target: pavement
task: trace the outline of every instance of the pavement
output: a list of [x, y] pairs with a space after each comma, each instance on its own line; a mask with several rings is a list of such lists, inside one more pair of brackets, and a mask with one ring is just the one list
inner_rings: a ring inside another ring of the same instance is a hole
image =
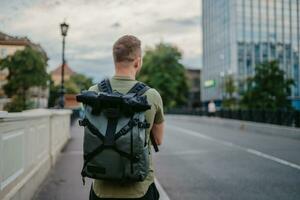
[[82, 128], [77, 125], [75, 122], [71, 129], [71, 138], [67, 145], [62, 151], [59, 157], [57, 162], [50, 172], [46, 179], [41, 186], [39, 190], [33, 199], [38, 200], [87, 200], [89, 196], [89, 192], [91, 185], [91, 181], [87, 179], [87, 182], [85, 186], [83, 186], [81, 176], [80, 174], [83, 162], [83, 132]]
[[[162, 196], [161, 200], [167, 199], [178, 200], [233, 200], [237, 199], [250, 200], [256, 199], [271, 200], [277, 199], [294, 200], [300, 200], [300, 140], [296, 138], [278, 136], [252, 132], [202, 123], [194, 117], [173, 117], [167, 116], [165, 137], [159, 153], [154, 154], [154, 160], [157, 180]], [[87, 199], [91, 182], [82, 187], [80, 172], [82, 165], [82, 130], [77, 126], [73, 126], [71, 130], [72, 138], [61, 154], [60, 158], [41, 187], [34, 199], [39, 200], [52, 200]]]

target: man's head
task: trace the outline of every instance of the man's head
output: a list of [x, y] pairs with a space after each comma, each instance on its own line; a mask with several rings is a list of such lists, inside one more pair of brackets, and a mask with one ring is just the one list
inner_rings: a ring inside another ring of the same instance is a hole
[[137, 73], [140, 69], [142, 64], [142, 60], [141, 55], [142, 54], [141, 49], [141, 42], [137, 37], [130, 35], [125, 35], [120, 38], [114, 43], [113, 48], [113, 55], [114, 61], [116, 68], [116, 70], [123, 70], [121, 71], [128, 70], [129, 70], [125, 68], [132, 68], [131, 70], [135, 70]]

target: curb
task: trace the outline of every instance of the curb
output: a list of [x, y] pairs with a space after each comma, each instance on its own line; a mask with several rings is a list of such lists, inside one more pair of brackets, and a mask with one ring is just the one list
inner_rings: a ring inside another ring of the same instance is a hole
[[159, 192], [160, 196], [160, 198], [158, 199], [163, 200], [170, 200], [169, 196], [167, 194], [160, 184], [156, 178], [155, 179], [155, 184]]

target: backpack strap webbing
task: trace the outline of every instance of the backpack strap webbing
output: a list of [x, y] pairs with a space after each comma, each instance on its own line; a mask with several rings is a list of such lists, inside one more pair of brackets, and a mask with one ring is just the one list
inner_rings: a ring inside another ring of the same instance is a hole
[[102, 92], [105, 92], [111, 94], [112, 92], [112, 88], [110, 82], [108, 78], [103, 79], [99, 84], [98, 82], [98, 90]]
[[[129, 91], [127, 94], [131, 93], [135, 93], [137, 96], [141, 96], [142, 95], [149, 89], [150, 89], [150, 87], [146, 85], [147, 84], [141, 82], [137, 82]], [[158, 146], [155, 140], [154, 136], [152, 132], [150, 132], [150, 139], [152, 144], [155, 151], [156, 152], [160, 151], [159, 150]]]
[[89, 131], [96, 136], [103, 142], [105, 138], [104, 137], [102, 133], [86, 118], [85, 118], [81, 120], [79, 120], [79, 124], [80, 126], [84, 126], [88, 128]]
[[150, 90], [150, 87], [146, 85], [147, 84], [141, 82], [137, 82], [127, 93], [128, 94], [133, 93], [137, 95], [138, 96], [140, 96], [144, 94], [149, 88]]

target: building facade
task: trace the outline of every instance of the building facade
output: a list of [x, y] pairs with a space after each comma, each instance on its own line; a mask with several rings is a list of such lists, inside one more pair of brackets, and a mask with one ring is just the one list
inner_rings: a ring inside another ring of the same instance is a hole
[[280, 68], [284, 70], [287, 77], [294, 79], [295, 84], [292, 88], [291, 100], [294, 107], [300, 109], [300, 76], [299, 72], [300, 60], [299, 54], [300, 46], [300, 0], [202, 0], [203, 28], [203, 60], [202, 83], [202, 101], [207, 102], [212, 99], [218, 102], [222, 100], [223, 93], [222, 88], [222, 84], [226, 75], [234, 75], [239, 92], [246, 90], [245, 80], [254, 75], [255, 66], [261, 62], [275, 60], [279, 62]]
[[186, 74], [189, 86], [189, 90], [187, 100], [187, 107], [190, 109], [199, 108], [201, 105], [200, 97], [201, 91], [200, 82], [201, 70], [199, 69], [186, 69]]
[[[48, 59], [47, 55], [43, 48], [38, 44], [31, 42], [28, 38], [24, 37], [17, 37], [11, 36], [2, 32], [0, 32], [0, 59], [2, 59], [8, 56], [15, 54], [15, 52], [23, 50], [28, 46], [36, 50], [42, 54], [43, 58], [47, 61]], [[48, 88], [35, 87], [31, 87], [29, 91], [30, 93], [31, 99], [34, 104], [35, 107], [39, 108], [43, 108], [47, 107], [48, 101], [49, 92]], [[0, 70], [0, 110], [3, 110], [5, 104], [9, 102], [10, 100], [6, 95], [3, 89], [3, 87], [7, 82], [7, 78], [10, 72], [6, 69], [3, 70]]]

